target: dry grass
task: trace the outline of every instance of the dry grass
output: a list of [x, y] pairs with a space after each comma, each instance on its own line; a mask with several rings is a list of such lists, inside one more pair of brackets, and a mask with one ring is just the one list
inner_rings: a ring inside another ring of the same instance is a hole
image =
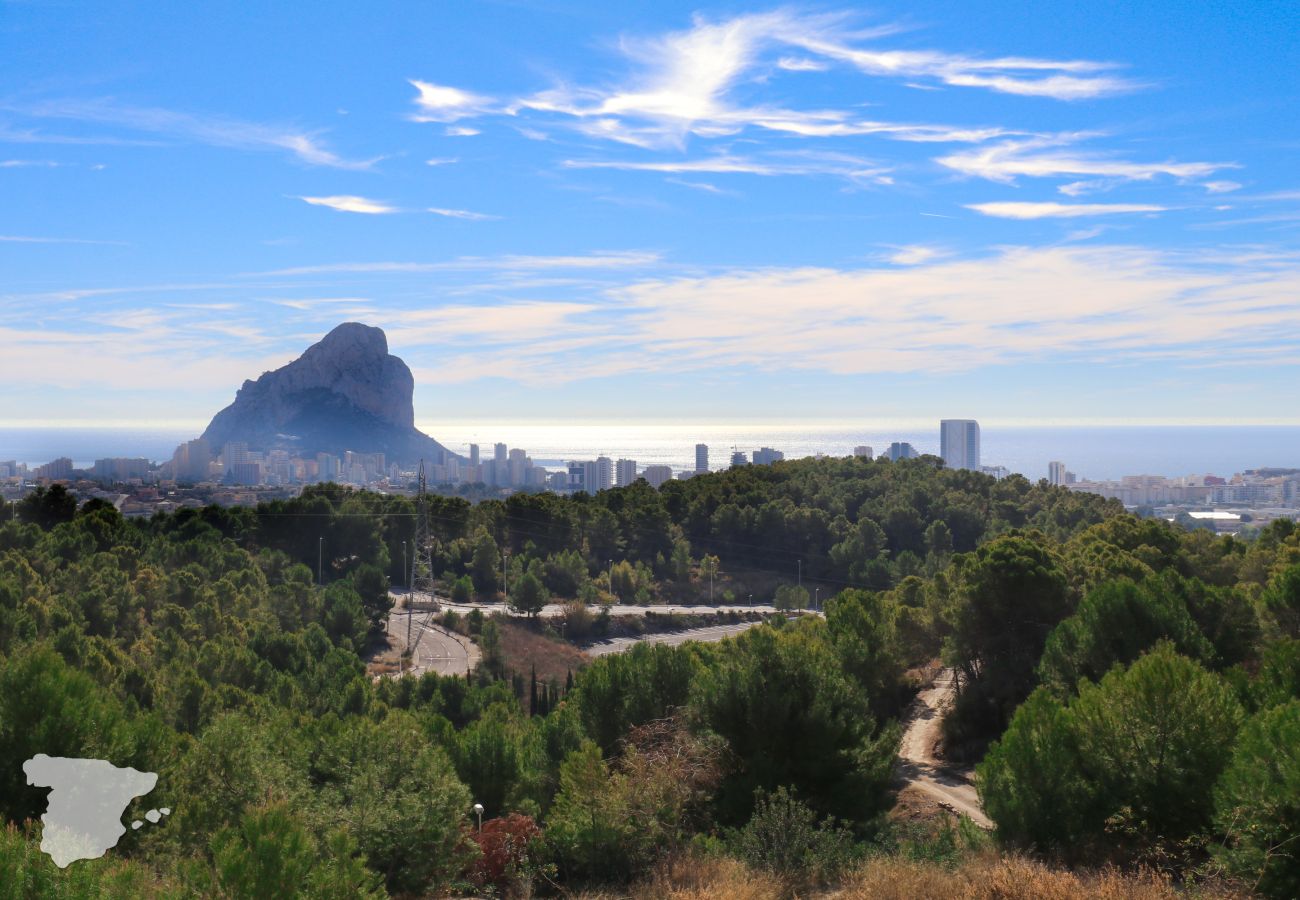
[[935, 863], [891, 857], [876, 858], [845, 878], [837, 889], [799, 893], [772, 876], [753, 871], [735, 859], [689, 857], [660, 869], [652, 878], [619, 893], [596, 893], [576, 895], [584, 900], [613, 900], [616, 896], [642, 900], [781, 900], [797, 897], [827, 900], [1001, 900], [1187, 900], [1191, 898], [1245, 898], [1251, 895], [1224, 888], [1200, 887], [1194, 892], [1180, 890], [1156, 874], [1132, 875], [1110, 870], [1080, 873], [1059, 869], [1019, 856], [1004, 856], [992, 852], [974, 857], [953, 870]]
[[367, 674], [373, 677], [397, 674], [400, 670], [401, 649], [392, 640], [388, 634], [381, 634], [371, 640], [365, 651], [365, 657], [367, 661]]
[[554, 680], [563, 685], [570, 670], [575, 674], [590, 663], [590, 657], [569, 643], [543, 633], [539, 623], [500, 620], [501, 649], [506, 669], [528, 678], [535, 666], [538, 679], [542, 681]]
[[[830, 896], [838, 900], [912, 900], [919, 897], [941, 897], [956, 900], [1173, 900], [1190, 896], [1156, 874], [1125, 874], [1112, 870], [1084, 873], [1055, 869], [1027, 858], [990, 853], [975, 857], [953, 870], [929, 863], [892, 858], [873, 860], [847, 879], [844, 885]], [[1198, 892], [1197, 897], [1229, 897], [1245, 896], [1225, 890], [1207, 890]]]
[[611, 900], [625, 898], [637, 900], [757, 900], [785, 896], [781, 883], [772, 877], [754, 872], [736, 859], [686, 857], [662, 867], [652, 878], [618, 893], [587, 893], [572, 895], [579, 900]]

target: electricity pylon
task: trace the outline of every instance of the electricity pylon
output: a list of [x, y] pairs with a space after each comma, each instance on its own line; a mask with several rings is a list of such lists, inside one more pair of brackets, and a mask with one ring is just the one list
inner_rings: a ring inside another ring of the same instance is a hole
[[406, 645], [414, 666], [415, 654], [411, 643], [414, 611], [412, 602], [416, 593], [426, 593], [433, 609], [437, 608], [434, 591], [433, 560], [434, 539], [430, 530], [427, 484], [424, 462], [422, 459], [419, 467], [416, 518], [408, 596], [408, 624]]

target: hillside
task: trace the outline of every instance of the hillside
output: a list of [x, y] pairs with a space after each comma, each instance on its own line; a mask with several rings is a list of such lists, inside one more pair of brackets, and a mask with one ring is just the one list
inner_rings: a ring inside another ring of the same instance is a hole
[[[361, 656], [389, 610], [389, 582], [413, 527], [412, 501], [328, 486], [254, 509], [207, 509], [130, 522], [95, 500], [78, 509], [57, 489], [32, 494], [0, 529], [0, 814], [15, 827], [0, 840], [0, 868], [25, 871], [34, 896], [164, 892], [247, 895], [289, 877], [308, 896], [427, 896], [475, 886], [507, 892], [554, 883], [568, 890], [636, 890], [704, 853], [748, 878], [755, 892], [863, 892], [881, 870], [934, 884], [1098, 885], [1164, 896], [1192, 881], [1228, 877], [1277, 898], [1295, 894], [1300, 722], [1300, 530], [1275, 522], [1250, 543], [1125, 515], [1109, 503], [1041, 485], [947, 471], [926, 460], [905, 463], [811, 460], [699, 478], [659, 493], [642, 484], [589, 497], [530, 496], [476, 505], [438, 497], [430, 509], [439, 582], [456, 591], [494, 598], [505, 550], [512, 603], [571, 597], [571, 608], [708, 590], [706, 572], [770, 570], [789, 579], [773, 592], [796, 606], [803, 600], [786, 554], [801, 553], [806, 573], [838, 588], [820, 616], [762, 625], [718, 644], [646, 645], [593, 660], [568, 683], [538, 664], [545, 701], [528, 704], [528, 679], [511, 677], [500, 655], [502, 622], [485, 616], [473, 624], [484, 658], [474, 677], [369, 678]], [[34, 849], [43, 794], [22, 783], [21, 762], [37, 753], [104, 758], [161, 776], [147, 803], [174, 809], [162, 825], [127, 834], [106, 860], [60, 873]], [[905, 672], [940, 655], [957, 673], [960, 692], [945, 722], [945, 755], [976, 764], [976, 786], [995, 833], [892, 816], [900, 721], [914, 690]], [[1123, 874], [1092, 874], [1100, 866], [1167, 871], [1173, 880], [1149, 888]], [[536, 639], [514, 654], [542, 653], [556, 638], [539, 624]], [[958, 870], [916, 869], [913, 859], [944, 859]], [[1046, 868], [1016, 860], [1026, 851], [1052, 863]], [[482, 835], [470, 810], [485, 806]]]

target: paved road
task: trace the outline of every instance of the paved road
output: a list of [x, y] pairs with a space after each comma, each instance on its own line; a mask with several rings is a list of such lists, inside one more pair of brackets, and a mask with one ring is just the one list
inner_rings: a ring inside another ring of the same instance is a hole
[[637, 637], [620, 637], [594, 643], [582, 649], [591, 656], [597, 656], [627, 651], [639, 643], [648, 643], [678, 645], [691, 641], [713, 642], [738, 634], [760, 623], [756, 622], [744, 622], [732, 624], [702, 627], [678, 631], [652, 633]]
[[[674, 613], [697, 614], [712, 614], [722, 612], [746, 612], [771, 613], [778, 612], [774, 606], [762, 604], [698, 605], [654, 605], [616, 604], [610, 608], [613, 615], [645, 615], [648, 611], [659, 614]], [[508, 612], [508, 607], [503, 603], [454, 603], [441, 595], [437, 599], [442, 609], [452, 609], [465, 614], [474, 609], [479, 609], [485, 614], [496, 612]], [[550, 603], [545, 606], [541, 614], [548, 617], [563, 615], [563, 603]], [[403, 590], [390, 590], [390, 595], [397, 606], [403, 606], [407, 595]], [[414, 596], [417, 602], [428, 599], [428, 595], [417, 592]]]
[[934, 756], [933, 750], [940, 737], [940, 729], [943, 716], [951, 708], [955, 695], [955, 676], [953, 670], [945, 669], [940, 672], [931, 686], [918, 695], [904, 721], [905, 731], [900, 744], [897, 771], [906, 783], [933, 797], [953, 811], [968, 817], [982, 828], [991, 829], [995, 826], [984, 812], [969, 773], [947, 767]]
[[[429, 671], [444, 675], [463, 675], [477, 664], [480, 658], [479, 648], [465, 637], [448, 631], [432, 622], [432, 613], [416, 610], [411, 624], [411, 639], [414, 649], [412, 664], [409, 672], [417, 676]], [[388, 622], [388, 632], [393, 644], [399, 647], [406, 647], [409, 614], [404, 610], [394, 609], [390, 615]]]

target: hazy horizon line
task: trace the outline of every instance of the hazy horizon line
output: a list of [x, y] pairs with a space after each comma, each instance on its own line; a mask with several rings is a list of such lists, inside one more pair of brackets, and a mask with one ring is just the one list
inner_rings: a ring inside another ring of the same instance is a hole
[[[830, 427], [851, 430], [855, 427], [873, 431], [884, 429], [909, 430], [937, 428], [940, 418], [973, 418], [955, 415], [912, 418], [855, 416], [835, 419], [823, 417], [738, 417], [728, 418], [677, 416], [560, 418], [531, 416], [509, 417], [448, 417], [432, 422], [417, 422], [416, 427], [430, 434], [441, 427], [484, 426], [578, 428], [600, 428], [618, 426], [675, 428], [698, 427], [710, 429], [730, 427], [780, 429], [803, 427]], [[975, 418], [982, 428], [1162, 428], [1166, 427], [1237, 428], [1300, 427], [1300, 419], [1255, 419], [1161, 418], [1139, 419], [1124, 417], [1087, 418], [1046, 417], [1038, 418]], [[211, 420], [0, 419], [0, 428], [40, 430], [108, 430], [203, 431]]]

